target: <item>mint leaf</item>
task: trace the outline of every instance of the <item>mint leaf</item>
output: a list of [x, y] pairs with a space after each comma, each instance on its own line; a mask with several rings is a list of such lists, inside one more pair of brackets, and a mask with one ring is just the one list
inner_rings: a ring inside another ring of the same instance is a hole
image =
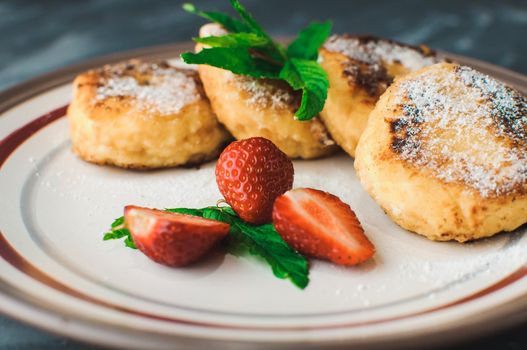
[[203, 216], [203, 209], [199, 209], [183, 208], [174, 208], [172, 209], [164, 209], [165, 211], [174, 212], [182, 214], [184, 214], [196, 216]]
[[231, 5], [241, 18], [249, 29], [249, 31], [259, 35], [260, 36], [265, 37], [272, 41], [272, 40], [263, 29], [255, 20], [252, 16], [241, 3], [237, 0], [230, 0]]
[[242, 19], [249, 29], [249, 31], [267, 39], [271, 45], [270, 49], [266, 53], [270, 55], [273, 60], [280, 62], [284, 62], [287, 58], [285, 50], [281, 45], [273, 41], [272, 39], [263, 29], [256, 21], [253, 17], [239, 1], [240, 0], [230, 0], [231, 5], [238, 14]]
[[308, 269], [308, 263], [306, 259], [287, 245], [276, 231], [272, 224], [267, 224], [259, 226], [253, 226], [246, 223], [237, 217], [231, 224], [231, 233], [248, 248], [251, 254], [259, 256], [265, 259], [270, 265], [275, 276], [284, 279], [288, 278], [299, 288], [303, 289], [309, 284]]
[[230, 207], [209, 207], [202, 209], [202, 217], [227, 223], [231, 226], [230, 231], [230, 235], [237, 243], [242, 245], [249, 250], [250, 253], [261, 257], [270, 265], [275, 276], [282, 279], [288, 278], [299, 288], [303, 289], [309, 284], [308, 269], [308, 262], [304, 257], [290, 247], [281, 237], [277, 232], [272, 224], [267, 224], [258, 226], [254, 226], [247, 223], [240, 219]]
[[128, 234], [125, 239], [124, 242], [125, 246], [129, 248], [136, 249], [138, 249], [137, 248], [130, 234]]
[[183, 53], [181, 56], [184, 62], [191, 64], [205, 64], [228, 70], [236, 74], [246, 75], [258, 78], [277, 78], [280, 70], [280, 67], [262, 59], [251, 56], [248, 49], [243, 47], [215, 47], [213, 48], [206, 48], [197, 53]]
[[313, 22], [307, 27], [299, 33], [297, 38], [292, 42], [290, 44], [287, 49], [287, 53], [290, 58], [297, 58], [311, 60], [317, 60], [318, 56], [318, 51], [320, 47], [328, 38], [331, 32], [332, 25], [331, 21], [327, 21], [323, 22]]
[[113, 230], [108, 232], [104, 234], [103, 240], [118, 239], [128, 236], [127, 235], [126, 229], [116, 229], [118, 230]]
[[250, 28], [244, 23], [226, 14], [219, 12], [207, 12], [199, 10], [192, 4], [188, 3], [184, 3], [182, 7], [185, 11], [199, 16], [221, 25], [227, 30], [231, 32], [237, 33], [244, 32], [249, 32]]
[[207, 37], [193, 38], [195, 42], [210, 46], [211, 47], [258, 47], [270, 45], [268, 39], [264, 38], [253, 33], [235, 33], [219, 36], [211, 36]]
[[302, 89], [302, 98], [300, 107], [295, 113], [295, 117], [300, 120], [308, 120], [317, 115], [323, 109], [327, 96], [327, 92], [329, 85], [326, 72], [314, 61], [304, 59], [292, 58], [286, 62], [280, 73], [280, 78], [285, 80], [296, 90]]
[[111, 228], [116, 228], [114, 227], [120, 226], [124, 224], [124, 216], [122, 216], [118, 218], [114, 220], [115, 221], [111, 224]]
[[130, 232], [124, 225], [124, 217], [122, 216], [115, 220], [111, 225], [111, 230], [105, 233], [104, 232], [103, 241], [109, 240], [125, 238], [124, 241], [125, 246], [133, 249], [137, 249], [134, 243]]

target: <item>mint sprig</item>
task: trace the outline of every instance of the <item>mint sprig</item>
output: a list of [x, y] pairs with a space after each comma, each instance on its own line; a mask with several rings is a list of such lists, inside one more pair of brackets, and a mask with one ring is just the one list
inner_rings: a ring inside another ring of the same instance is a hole
[[280, 68], [262, 59], [252, 57], [247, 48], [241, 47], [216, 47], [204, 49], [197, 53], [185, 53], [181, 55], [182, 59], [193, 64], [206, 64], [228, 70], [236, 74], [246, 75], [258, 78], [278, 78], [280, 72]]
[[[190, 215], [197, 216], [230, 224], [230, 237], [231, 239], [229, 251], [237, 256], [239, 252], [245, 252], [263, 258], [270, 266], [275, 276], [282, 279], [290, 279], [292, 283], [302, 289], [308, 285], [309, 279], [308, 262], [304, 257], [290, 247], [281, 237], [277, 232], [272, 224], [266, 224], [258, 226], [253, 226], [241, 220], [231, 207], [219, 207], [215, 206], [198, 209], [182, 208], [164, 209], [167, 211]], [[129, 231], [124, 225], [124, 217], [120, 217], [114, 221], [109, 232], [105, 233], [104, 240], [125, 238], [125, 245], [131, 248], [135, 248]], [[128, 243], [131, 242], [133, 246]]]
[[295, 115], [300, 120], [307, 120], [323, 109], [327, 96], [327, 92], [329, 85], [326, 72], [315, 62], [310, 60], [297, 58], [292, 58], [286, 62], [280, 73], [280, 77], [286, 81], [296, 90], [302, 89], [302, 97], [301, 104]]
[[238, 19], [222, 13], [201, 11], [191, 4], [183, 4], [183, 10], [198, 15], [223, 26], [230, 34], [219, 36], [212, 36], [193, 39], [197, 42], [210, 47], [202, 49], [199, 53], [188, 52], [181, 55], [184, 62], [192, 64], [205, 64], [232, 71], [234, 73], [259, 78], [269, 78], [285, 80], [293, 89], [302, 91], [302, 100], [299, 108], [295, 113], [295, 118], [301, 120], [309, 120], [316, 116], [323, 109], [327, 96], [327, 91], [329, 84], [326, 74], [317, 62], [319, 47], [326, 41], [331, 31], [331, 22], [314, 22], [300, 32], [297, 38], [286, 48], [272, 39], [238, 0], [230, 0], [232, 6], [238, 15]]
[[287, 55], [292, 58], [297, 58], [316, 61], [318, 57], [318, 50], [323, 43], [327, 40], [331, 32], [332, 25], [331, 21], [326, 21], [324, 22], [313, 22], [299, 33], [296, 39], [290, 43], [287, 49]]
[[185, 3], [182, 7], [186, 11], [204, 18], [213, 22], [221, 25], [227, 30], [234, 33], [247, 32], [249, 31], [249, 27], [244, 23], [226, 14], [219, 12], [211, 12], [201, 11], [197, 9], [194, 5], [189, 3]]
[[256, 21], [253, 17], [241, 4], [238, 0], [230, 0], [231, 5], [241, 18], [245, 24], [249, 27], [251, 32], [266, 39], [268, 42], [269, 49], [265, 51], [271, 58], [280, 62], [284, 62], [287, 58], [285, 50], [282, 45], [273, 41], [273, 40], [263, 29]]
[[217, 36], [201, 37], [193, 38], [194, 41], [208, 46], [215, 47], [261, 47], [268, 45], [267, 39], [261, 37], [253, 33], [232, 33], [227, 35]]

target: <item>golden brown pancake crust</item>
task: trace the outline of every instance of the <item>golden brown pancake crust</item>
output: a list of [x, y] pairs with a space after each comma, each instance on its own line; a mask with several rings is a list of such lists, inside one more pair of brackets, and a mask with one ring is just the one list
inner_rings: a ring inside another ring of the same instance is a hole
[[418, 47], [408, 45], [385, 39], [368, 36], [336, 35], [330, 37], [320, 50], [320, 63], [328, 74], [330, 86], [325, 107], [321, 114], [321, 118], [337, 143], [350, 155], [354, 156], [357, 143], [366, 125], [368, 117], [379, 97], [388, 88], [395, 78], [440, 61], [434, 52], [425, 46]]
[[70, 129], [74, 152], [85, 160], [99, 164], [109, 164], [129, 168], [146, 169], [199, 163], [215, 157], [229, 136], [217, 121], [211, 109], [195, 70], [171, 66], [165, 62], [154, 63], [132, 60], [89, 71], [80, 75], [75, 79], [73, 98], [68, 110]]
[[453, 64], [442, 63], [431, 66], [398, 79], [383, 95], [372, 113], [366, 129], [358, 144], [355, 165], [358, 175], [365, 188], [395, 222], [405, 228], [436, 240], [451, 240], [463, 241], [491, 236], [501, 231], [511, 231], [527, 221], [527, 99], [517, 91], [473, 69]]

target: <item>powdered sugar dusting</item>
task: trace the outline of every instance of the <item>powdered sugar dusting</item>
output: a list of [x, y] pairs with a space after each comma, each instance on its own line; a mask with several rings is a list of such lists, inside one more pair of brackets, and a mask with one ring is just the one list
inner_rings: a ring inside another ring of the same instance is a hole
[[361, 37], [342, 35], [332, 35], [323, 46], [327, 50], [341, 53], [353, 59], [369, 64], [376, 65], [399, 63], [408, 69], [413, 71], [431, 65], [441, 60], [434, 55], [427, 55], [418, 48], [400, 44], [392, 41], [367, 37]]
[[457, 71], [462, 81], [468, 86], [474, 87], [480, 90], [485, 99], [489, 101], [491, 110], [491, 114], [501, 133], [508, 135], [508, 136], [524, 142], [527, 140], [527, 98], [511, 88], [484, 74], [478, 74], [474, 70], [467, 67], [460, 67]]
[[425, 73], [402, 82], [395, 103], [401, 106], [402, 114], [388, 120], [395, 135], [392, 141], [392, 148], [401, 158], [428, 169], [445, 182], [462, 182], [476, 190], [484, 197], [498, 196], [512, 192], [525, 192], [527, 185], [527, 99], [518, 92], [491, 78], [468, 67], [436, 65]]
[[259, 108], [273, 108], [277, 109], [284, 108], [288, 108], [292, 106], [296, 103], [296, 98], [292, 91], [281, 81], [266, 79], [260, 79], [244, 76], [232, 75], [232, 79], [236, 87], [246, 92], [250, 97], [245, 101], [249, 106]]
[[192, 71], [174, 67], [165, 63], [158, 64], [134, 61], [111, 66], [105, 66], [102, 70], [102, 85], [97, 88], [95, 101], [103, 101], [110, 97], [129, 97], [134, 98], [137, 108], [162, 115], [171, 115], [180, 112], [183, 107], [199, 99], [199, 93], [195, 79], [196, 73]]
[[527, 262], [527, 253], [523, 244], [518, 244], [517, 241], [521, 240], [521, 234], [513, 237], [504, 247], [499, 250], [478, 255], [471, 255], [467, 256], [461, 255], [457, 258], [452, 258], [448, 260], [436, 261], [427, 261], [410, 259], [399, 264], [398, 269], [398, 273], [400, 280], [411, 280], [424, 283], [433, 288], [449, 289], [458, 285], [461, 286], [468, 280], [475, 278], [478, 274], [489, 277], [505, 269], [509, 269], [513, 271]]

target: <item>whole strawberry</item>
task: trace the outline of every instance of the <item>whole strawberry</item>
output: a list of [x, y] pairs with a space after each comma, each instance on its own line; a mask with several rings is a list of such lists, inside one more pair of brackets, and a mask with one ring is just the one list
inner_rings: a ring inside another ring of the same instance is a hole
[[261, 137], [254, 137], [231, 143], [221, 154], [216, 165], [216, 179], [218, 187], [227, 202], [243, 220], [256, 225], [271, 222], [273, 205], [276, 198], [292, 188], [294, 171], [292, 161], [269, 140]]

